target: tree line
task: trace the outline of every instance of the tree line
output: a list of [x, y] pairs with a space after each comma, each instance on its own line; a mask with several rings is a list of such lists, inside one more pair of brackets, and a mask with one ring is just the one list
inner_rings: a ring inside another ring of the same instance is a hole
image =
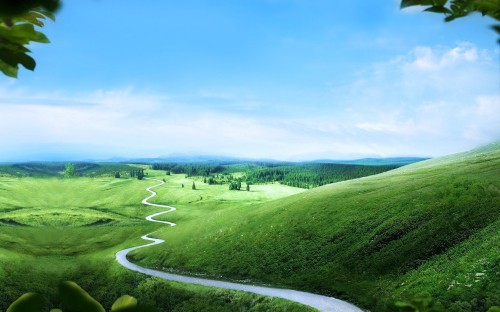
[[[184, 174], [188, 177], [198, 176], [203, 177], [203, 182], [210, 185], [221, 184], [228, 184], [231, 190], [241, 190], [241, 183], [244, 182], [248, 185], [256, 184], [277, 182], [294, 187], [307, 188], [317, 187], [323, 185], [367, 176], [380, 173], [397, 168], [400, 165], [384, 165], [374, 166], [347, 164], [315, 163], [295, 163], [273, 162], [250, 162], [246, 163], [227, 164], [213, 163], [174, 163], [152, 164], [151, 168], [155, 170], [164, 170], [168, 176], [170, 173], [177, 174]], [[244, 172], [244, 176], [236, 178], [231, 174], [235, 172]]]
[[178, 174], [183, 173], [189, 177], [196, 176], [202, 176], [207, 177], [213, 174], [221, 173], [225, 170], [223, 166], [217, 164], [197, 163], [188, 163], [184, 164], [180, 163], [159, 163], [157, 164], [152, 164], [151, 166], [153, 170], [162, 170], [167, 172], [167, 174], [170, 173]]
[[250, 171], [246, 173], [245, 181], [251, 184], [277, 182], [294, 187], [307, 188], [312, 188], [327, 184], [376, 174], [397, 168], [399, 166], [369, 166], [357, 165], [335, 164], [293, 164], [291, 165], [275, 166], [268, 168], [263, 168]]

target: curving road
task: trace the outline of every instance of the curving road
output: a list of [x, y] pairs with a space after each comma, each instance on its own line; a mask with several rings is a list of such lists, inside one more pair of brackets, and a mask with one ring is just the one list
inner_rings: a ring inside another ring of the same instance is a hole
[[[123, 266], [131, 270], [153, 276], [172, 281], [202, 285], [234, 290], [244, 291], [266, 296], [282, 298], [304, 304], [325, 312], [361, 312], [362, 310], [355, 306], [347, 302], [330, 297], [304, 292], [287, 289], [282, 289], [258, 286], [213, 280], [192, 277], [168, 273], [142, 267], [132, 263], [126, 259], [127, 254], [134, 250], [154, 245], [163, 243], [164, 240], [148, 237], [152, 233], [142, 236], [142, 239], [150, 241], [150, 243], [122, 250], [116, 253], [116, 260]], [[152, 189], [153, 188], [163, 185], [163, 181], [155, 179], [150, 179], [161, 183], [148, 187], [146, 190], [152, 194], [141, 201], [145, 205], [163, 208], [167, 208], [167, 210], [147, 216], [146, 220], [153, 222], [163, 223], [174, 227], [177, 224], [170, 222], [156, 220], [152, 218], [167, 213], [177, 210], [175, 207], [165, 205], [149, 203], [148, 200], [157, 195]]]

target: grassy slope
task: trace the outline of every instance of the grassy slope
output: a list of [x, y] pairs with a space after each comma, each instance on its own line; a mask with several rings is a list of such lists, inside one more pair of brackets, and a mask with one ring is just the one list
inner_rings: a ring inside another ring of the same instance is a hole
[[[170, 267], [176, 270], [234, 279], [252, 280], [263, 283], [281, 284], [300, 289], [341, 296], [376, 311], [392, 310], [394, 301], [429, 294], [453, 311], [485, 311], [490, 305], [500, 305], [500, 232], [500, 143], [474, 151], [406, 166], [380, 175], [329, 185], [282, 199], [258, 205], [225, 206], [218, 200], [207, 200], [203, 203], [174, 201], [180, 209], [174, 214], [164, 217], [175, 222], [182, 220], [176, 228], [161, 230], [157, 235], [168, 240], [165, 244], [138, 251], [133, 256], [136, 260], [153, 267]], [[167, 189], [160, 192], [159, 203], [171, 203], [169, 196], [176, 197], [177, 191]]]
[[155, 212], [154, 208], [145, 207], [139, 202], [148, 194], [144, 189], [153, 182], [132, 179], [88, 178], [66, 179], [16, 178], [2, 177], [0, 184], [0, 311], [4, 309], [24, 292], [33, 291], [46, 295], [52, 303], [57, 301], [55, 291], [59, 282], [63, 280], [74, 280], [108, 308], [114, 300], [125, 293], [135, 296], [140, 302], [158, 307], [160, 311], [232, 311], [236, 310], [263, 311], [268, 310], [289, 311], [308, 311], [308, 308], [281, 300], [230, 291], [220, 291], [209, 288], [170, 283], [128, 271], [115, 263], [114, 254], [120, 249], [145, 243], [139, 237], [162, 226], [143, 220], [144, 216]]

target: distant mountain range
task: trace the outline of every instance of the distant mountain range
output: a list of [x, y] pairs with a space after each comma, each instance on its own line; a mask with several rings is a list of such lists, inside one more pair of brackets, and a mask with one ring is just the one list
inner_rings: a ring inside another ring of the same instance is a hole
[[65, 160], [61, 159], [33, 161], [10, 161], [5, 163], [20, 163], [43, 162], [55, 162], [62, 163], [69, 162], [78, 163], [82, 162], [99, 163], [144, 163], [148, 164], [161, 163], [201, 163], [205, 162], [226, 163], [240, 163], [244, 162], [259, 163], [309, 163], [347, 164], [373, 166], [379, 166], [390, 165], [401, 166], [425, 160], [430, 158], [414, 157], [402, 157], [380, 158], [366, 158], [347, 160], [322, 159], [307, 161], [284, 161], [267, 158], [244, 158], [210, 155], [186, 155], [177, 154], [173, 155], [163, 156], [152, 158], [139, 158], [115, 157], [104, 159], [94, 159], [90, 158], [78, 160], [72, 159]]
[[364, 165], [371, 166], [396, 165], [401, 166], [429, 159], [430, 158], [414, 157], [402, 157], [380, 158], [366, 158], [350, 160], [344, 160], [322, 159], [307, 161], [294, 162], [263, 158], [259, 159], [243, 158], [221, 156], [207, 155], [190, 156], [184, 155], [172, 155], [168, 156], [162, 156], [155, 158], [130, 158], [116, 157], [98, 161], [99, 162], [139, 163], [180, 163], [203, 162], [231, 163], [242, 162], [261, 162], [284, 163], [319, 163], [342, 164]]

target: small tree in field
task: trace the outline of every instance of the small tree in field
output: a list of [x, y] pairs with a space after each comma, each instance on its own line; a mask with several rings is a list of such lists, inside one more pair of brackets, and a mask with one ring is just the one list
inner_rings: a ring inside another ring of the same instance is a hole
[[64, 174], [65, 177], [74, 177], [76, 175], [75, 166], [73, 164], [69, 163], [65, 165], [65, 169]]
[[144, 171], [143, 169], [139, 169], [137, 173], [137, 179], [142, 180], [144, 177], [145, 176]]
[[120, 172], [116, 172], [114, 176], [116, 177], [114, 178], [119, 178], [117, 179], [121, 178]]
[[193, 182], [192, 187], [193, 190], [196, 190], [196, 187], [195, 182]]

